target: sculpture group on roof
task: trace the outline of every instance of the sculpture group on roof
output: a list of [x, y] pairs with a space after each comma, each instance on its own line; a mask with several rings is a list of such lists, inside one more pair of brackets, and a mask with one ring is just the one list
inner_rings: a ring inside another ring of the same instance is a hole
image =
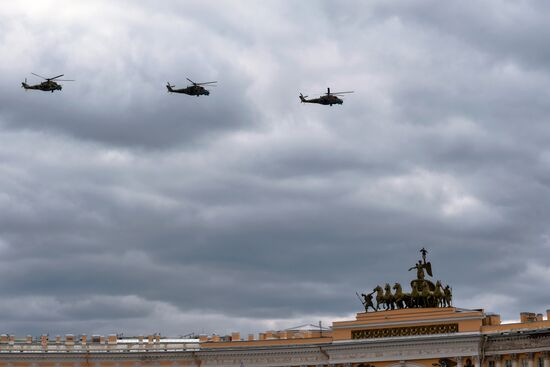
[[432, 272], [431, 263], [426, 261], [427, 250], [423, 248], [420, 251], [422, 255], [422, 259], [408, 270], [410, 271], [416, 268], [417, 278], [411, 281], [411, 293], [404, 292], [400, 283], [395, 283], [393, 287], [388, 283], [383, 287], [379, 285], [372, 290], [374, 291], [368, 294], [362, 293], [360, 299], [367, 313], [371, 308], [373, 311], [411, 308], [450, 307], [452, 304], [452, 290], [449, 285], [443, 286], [441, 281], [437, 280], [435, 284], [432, 281], [425, 279], [426, 273], [431, 277], [433, 276]]

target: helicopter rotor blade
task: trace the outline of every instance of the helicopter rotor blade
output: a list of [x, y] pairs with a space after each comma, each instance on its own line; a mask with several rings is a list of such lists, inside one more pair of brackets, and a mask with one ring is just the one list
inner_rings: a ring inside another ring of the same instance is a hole
[[204, 85], [217, 83], [217, 81], [212, 81], [212, 82], [196, 83], [196, 85]]
[[188, 78], [185, 78], [194, 85], [196, 85], [198, 84], [194, 82]]
[[49, 79], [42, 76], [32, 72], [30, 73], [41, 78], [46, 80]]
[[65, 81], [63, 82], [68, 81], [76, 81], [74, 80], [70, 80], [60, 79], [55, 80], [58, 81]]
[[344, 91], [346, 92], [342, 92], [330, 93], [333, 95], [345, 94], [354, 93], [354, 91]]
[[65, 74], [61, 74], [52, 78], [47, 78], [47, 80], [53, 80], [63, 76]]

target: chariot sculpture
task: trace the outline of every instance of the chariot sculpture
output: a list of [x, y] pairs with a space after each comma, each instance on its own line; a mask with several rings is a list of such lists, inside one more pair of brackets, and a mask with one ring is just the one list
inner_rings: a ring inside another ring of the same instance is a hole
[[360, 299], [365, 309], [365, 312], [373, 311], [411, 308], [451, 307], [452, 303], [452, 289], [448, 284], [444, 287], [439, 279], [434, 283], [426, 278], [426, 274], [433, 278], [431, 263], [426, 260], [427, 251], [423, 248], [420, 251], [423, 258], [408, 270], [416, 269], [416, 278], [410, 282], [411, 288], [410, 293], [404, 292], [400, 283], [396, 283], [392, 286], [387, 282], [384, 287], [379, 285], [374, 288], [372, 292], [368, 294], [362, 293]]

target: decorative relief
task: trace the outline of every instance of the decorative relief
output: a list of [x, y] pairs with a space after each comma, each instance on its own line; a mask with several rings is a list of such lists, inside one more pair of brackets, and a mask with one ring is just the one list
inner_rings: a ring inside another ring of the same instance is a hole
[[530, 349], [545, 349], [550, 348], [550, 333], [541, 334], [503, 337], [497, 336], [489, 339], [485, 349], [489, 352], [513, 350]]
[[372, 329], [358, 330], [353, 330], [351, 336], [352, 339], [360, 339], [383, 338], [387, 337], [410, 336], [453, 333], [458, 332], [458, 324], [445, 324], [433, 325], [417, 326], [393, 328]]

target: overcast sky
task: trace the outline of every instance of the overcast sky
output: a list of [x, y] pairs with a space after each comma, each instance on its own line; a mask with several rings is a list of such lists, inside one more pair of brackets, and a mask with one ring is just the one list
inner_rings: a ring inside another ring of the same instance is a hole
[[[413, 1], [3, 1], [0, 13], [0, 312], [1, 334], [84, 333], [165, 334], [254, 332], [349, 318], [362, 309], [354, 291], [369, 291], [379, 284], [401, 282], [406, 290], [415, 273], [406, 271], [420, 258], [419, 248], [427, 247], [435, 278], [453, 287], [455, 306], [500, 313], [505, 320], [517, 319], [520, 311], [543, 312], [550, 307], [550, 50], [550, 5], [544, 1], [483, 1], [469, 2]], [[186, 76], [196, 81], [219, 81], [209, 96], [193, 97], [166, 93], [165, 82], [186, 87]], [[340, 107], [299, 103], [298, 94], [321, 94], [327, 89], [354, 90]], [[41, 81], [30, 72], [77, 80], [64, 83], [62, 92], [24, 91], [19, 85], [26, 77], [31, 85]]]

